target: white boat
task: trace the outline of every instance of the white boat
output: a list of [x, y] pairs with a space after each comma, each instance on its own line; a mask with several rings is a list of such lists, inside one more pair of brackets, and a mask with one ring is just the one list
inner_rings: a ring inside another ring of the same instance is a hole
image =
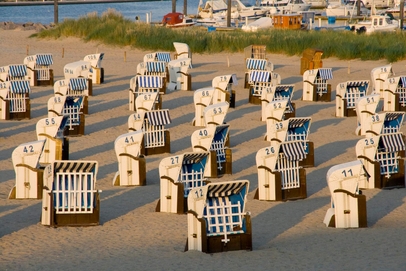
[[[349, 1], [345, 2], [347, 3], [341, 3], [337, 5], [335, 5], [329, 4], [325, 10], [326, 16], [330, 17], [334, 16], [335, 17], [352, 17], [357, 15], [357, 1], [353, 0]], [[370, 12], [361, 1], [360, 3], [360, 15], [363, 16], [370, 16]]]
[[223, 13], [221, 12], [227, 11], [227, 4], [222, 0], [208, 0], [203, 7], [199, 6], [198, 15], [202, 18], [212, 18], [218, 14]]
[[244, 25], [242, 26], [242, 30], [248, 32], [255, 32], [259, 30], [260, 29], [264, 29], [273, 27], [273, 22], [272, 18], [268, 17], [262, 17], [257, 20], [246, 25]]
[[349, 25], [351, 30], [356, 32], [359, 33], [364, 33], [368, 34], [376, 32], [390, 31], [394, 31], [399, 28], [399, 22], [396, 20], [391, 20], [389, 16], [383, 15], [373, 15], [367, 20], [358, 22], [358, 23]]
[[[386, 9], [384, 12], [384, 13], [389, 15], [390, 13], [393, 17], [398, 18], [400, 18], [400, 5], [401, 4], [397, 5], [391, 8]], [[405, 19], [406, 16], [406, 1], [404, 4], [404, 11], [403, 14]]]
[[[234, 19], [238, 19], [245, 20], [246, 18], [251, 19], [258, 19], [258, 18], [266, 16], [268, 12], [268, 10], [264, 9], [263, 8], [259, 6], [247, 5], [243, 4], [240, 0], [231, 0], [231, 18]], [[226, 11], [222, 13], [226, 16], [227, 11]]]
[[311, 5], [310, 3], [305, 2], [305, 0], [262, 0], [260, 6], [264, 8], [270, 8], [274, 7], [281, 11], [283, 13], [295, 13], [303, 11], [307, 11], [310, 9]]

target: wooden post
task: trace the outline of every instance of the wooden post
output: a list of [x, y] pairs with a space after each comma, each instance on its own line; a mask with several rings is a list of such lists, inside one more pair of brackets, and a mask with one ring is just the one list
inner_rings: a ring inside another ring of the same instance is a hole
[[124, 51], [124, 62], [126, 62], [126, 51]]
[[403, 30], [404, 22], [403, 24], [404, 16], [404, 0], [401, 0], [400, 3], [400, 12], [399, 16], [400, 22], [400, 29]]
[[54, 0], [54, 23], [57, 24], [58, 24], [58, 0]]
[[184, 0], [183, 13], [185, 17], [187, 14], [187, 0]]
[[175, 13], [176, 11], [176, 0], [172, 0], [172, 13]]
[[27, 57], [29, 54], [29, 45], [27, 45], [26, 52]]
[[64, 58], [64, 46], [62, 49], [62, 58]]
[[227, 27], [230, 27], [231, 25], [231, 0], [227, 0]]

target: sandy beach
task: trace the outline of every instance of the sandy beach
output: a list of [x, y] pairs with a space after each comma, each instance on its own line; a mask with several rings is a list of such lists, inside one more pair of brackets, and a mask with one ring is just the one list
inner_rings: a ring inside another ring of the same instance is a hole
[[[250, 180], [250, 189], [246, 210], [251, 212], [253, 250], [208, 254], [196, 251], [184, 252], [187, 236], [187, 216], [154, 212], [159, 196], [159, 178], [158, 165], [162, 158], [191, 151], [191, 133], [199, 128], [192, 126], [194, 114], [193, 91], [174, 91], [163, 96], [162, 107], [170, 110], [172, 122], [168, 127], [171, 138], [171, 153], [147, 156], [147, 185], [140, 187], [116, 187], [111, 184], [119, 165], [114, 150], [114, 139], [127, 132], [128, 108], [128, 91], [130, 79], [136, 74], [136, 66], [149, 51], [109, 46], [92, 42], [85, 43], [75, 38], [63, 38], [59, 40], [40, 40], [28, 37], [35, 31], [0, 30], [0, 66], [22, 64], [26, 54], [49, 53], [53, 54], [55, 80], [63, 79], [64, 64], [80, 60], [86, 55], [104, 51], [105, 83], [93, 86], [93, 96], [89, 97], [89, 113], [86, 117], [85, 136], [70, 137], [70, 160], [96, 160], [99, 164], [96, 187], [101, 190], [100, 225], [92, 227], [70, 227], [50, 228], [40, 224], [41, 200], [9, 200], [8, 195], [15, 183], [15, 174], [11, 160], [12, 151], [20, 144], [36, 140], [35, 124], [47, 115], [47, 101], [53, 94], [53, 86], [31, 87], [31, 120], [0, 121], [0, 270], [293, 270], [406, 270], [406, 189], [372, 189], [362, 191], [367, 198], [368, 228], [338, 229], [326, 227], [322, 220], [330, 204], [330, 194], [326, 181], [326, 172], [335, 165], [356, 160], [355, 143], [363, 137], [355, 135], [356, 118], [335, 118], [335, 89], [338, 83], [350, 80], [369, 80], [372, 68], [388, 64], [385, 60], [375, 61], [345, 61], [334, 58], [323, 59], [323, 67], [332, 67], [334, 79], [329, 80], [333, 90], [331, 102], [301, 102], [303, 85], [300, 73], [300, 56], [267, 54], [267, 58], [274, 63], [275, 71], [280, 74], [283, 84], [295, 84], [294, 99], [297, 117], [312, 117], [309, 139], [315, 143], [315, 167], [306, 169], [307, 183], [307, 199], [279, 203], [254, 200], [254, 193], [258, 185], [255, 155], [258, 150], [269, 145], [263, 138], [266, 128], [265, 122], [260, 121], [261, 106], [248, 104], [248, 90], [244, 89], [244, 53], [193, 54], [192, 90], [210, 86], [213, 78], [220, 75], [236, 74], [239, 81], [236, 89], [236, 107], [229, 110], [225, 120], [230, 126], [230, 145], [233, 157], [233, 174], [223, 176], [218, 180]], [[398, 75], [406, 75], [406, 60], [393, 63], [393, 71]]]

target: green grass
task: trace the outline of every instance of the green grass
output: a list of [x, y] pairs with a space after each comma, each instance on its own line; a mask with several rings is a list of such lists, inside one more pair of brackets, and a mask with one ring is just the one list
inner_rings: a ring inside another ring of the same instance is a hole
[[312, 31], [267, 29], [252, 33], [248, 33], [241, 30], [208, 32], [206, 28], [193, 27], [176, 29], [171, 29], [159, 26], [136, 22], [126, 19], [118, 12], [112, 9], [99, 16], [95, 13], [90, 13], [76, 20], [67, 19], [52, 29], [42, 31], [31, 36], [39, 38], [46, 38], [77, 37], [87, 41], [96, 41], [106, 44], [120, 46], [129, 46], [139, 49], [173, 51], [173, 41], [187, 43], [191, 49], [195, 53], [243, 52], [244, 48], [252, 44], [265, 45], [268, 53], [277, 53], [289, 55], [301, 55], [306, 48], [317, 48], [323, 50], [323, 58], [336, 57], [344, 60], [353, 59], [372, 60], [385, 59], [390, 62], [400, 61], [406, 58], [406, 33], [402, 31], [378, 33], [369, 35], [358, 35], [349, 31]]

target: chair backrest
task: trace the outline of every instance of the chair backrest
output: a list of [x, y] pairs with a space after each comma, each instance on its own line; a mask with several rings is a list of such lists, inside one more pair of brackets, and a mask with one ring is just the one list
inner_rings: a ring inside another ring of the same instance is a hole
[[36, 132], [38, 139], [43, 138], [41, 137], [58, 138], [63, 138], [63, 133], [68, 120], [68, 116], [57, 116], [53, 117], [50, 117], [41, 119], [37, 122], [36, 127]]
[[117, 137], [114, 143], [114, 147], [117, 158], [119, 161], [121, 155], [130, 155], [134, 157], [138, 157], [141, 153], [143, 136], [143, 132], [144, 131], [140, 130], [139, 131], [135, 131], [124, 134], [121, 135]]
[[65, 79], [76, 78], [80, 77], [89, 78], [92, 71], [91, 63], [88, 61], [77, 61], [75, 62], [69, 63], [64, 66], [64, 75]]
[[35, 168], [39, 168], [39, 161], [40, 157], [42, 154], [45, 142], [45, 140], [37, 140], [39, 141], [34, 141], [26, 143], [21, 144], [13, 150], [12, 155], [12, 161], [14, 168], [17, 173], [17, 167], [19, 166]]
[[376, 93], [380, 93], [380, 90], [384, 88], [384, 83], [389, 77], [390, 76], [394, 75], [392, 68], [392, 64], [388, 64], [383, 66], [377, 67], [371, 70], [371, 76], [372, 88], [375, 94]]
[[360, 134], [363, 135], [365, 134], [365, 126], [367, 123], [367, 118], [369, 118], [374, 115], [380, 99], [380, 95], [378, 94], [370, 94], [372, 95], [367, 95], [358, 99], [356, 103], [356, 109], [358, 126], [357, 130], [360, 129]]
[[96, 53], [98, 54], [94, 54], [86, 55], [83, 60], [83, 61], [90, 62], [91, 67], [96, 68], [101, 68], [102, 61], [104, 57], [104, 53]]
[[276, 122], [271, 128], [268, 135], [269, 140], [276, 140], [280, 142], [291, 141], [306, 141], [310, 131], [311, 117], [305, 117], [303, 118], [290, 118], [286, 120], [280, 122]]
[[34, 54], [36, 55], [32, 55], [25, 57], [23, 63], [29, 68], [33, 70], [38, 68], [39, 67], [48, 67], [52, 65], [53, 63], [53, 58], [52, 54]]
[[224, 120], [229, 108], [229, 103], [227, 102], [223, 102], [221, 103], [213, 104], [206, 107], [203, 112], [204, 118], [206, 124], [205, 126], [207, 127], [212, 125], [216, 126], [217, 125], [222, 125], [224, 122]]
[[13, 81], [26, 80], [27, 72], [27, 66], [24, 64], [13, 64], [1, 67], [0, 68], [0, 81]]
[[147, 111], [155, 110], [154, 105], [159, 102], [159, 93], [157, 92], [142, 92], [137, 95], [135, 103], [136, 103], [136, 112]]
[[267, 128], [269, 124], [270, 125], [283, 121], [284, 116], [288, 102], [288, 100], [281, 100], [279, 101], [263, 102], [262, 107], [262, 121], [266, 121], [267, 123]]

